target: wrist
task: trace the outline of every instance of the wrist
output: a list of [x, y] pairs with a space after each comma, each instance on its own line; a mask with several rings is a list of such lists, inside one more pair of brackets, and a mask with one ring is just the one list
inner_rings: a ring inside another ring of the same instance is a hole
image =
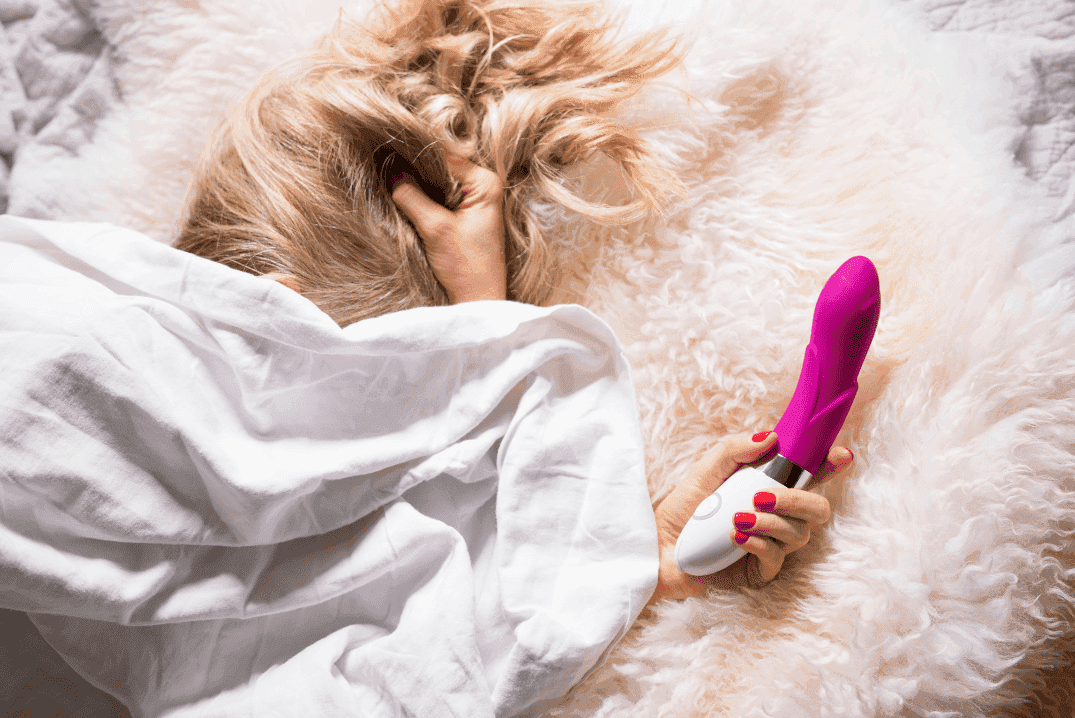
[[451, 304], [457, 304], [471, 301], [492, 300], [507, 300], [507, 283], [505, 273], [501, 272], [493, 275], [484, 274], [470, 278], [456, 280], [444, 285]]
[[507, 295], [503, 292], [499, 292], [490, 290], [492, 291], [477, 292], [467, 293], [456, 295], [449, 293], [449, 302], [454, 305], [469, 302], [491, 300], [505, 300]]

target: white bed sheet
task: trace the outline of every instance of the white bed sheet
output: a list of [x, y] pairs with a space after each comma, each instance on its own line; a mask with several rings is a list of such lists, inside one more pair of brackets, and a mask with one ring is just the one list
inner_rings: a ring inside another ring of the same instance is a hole
[[503, 716], [524, 714], [566, 694], [631, 626], [657, 582], [656, 530], [645, 483], [637, 411], [628, 369], [616, 339], [604, 323], [580, 306], [540, 308], [508, 302], [483, 302], [397, 313], [340, 329], [311, 303], [276, 283], [223, 267], [110, 225], [39, 222], [4, 217], [0, 227], [0, 606], [31, 612], [44, 637], [89, 680], [128, 701], [135, 716]]

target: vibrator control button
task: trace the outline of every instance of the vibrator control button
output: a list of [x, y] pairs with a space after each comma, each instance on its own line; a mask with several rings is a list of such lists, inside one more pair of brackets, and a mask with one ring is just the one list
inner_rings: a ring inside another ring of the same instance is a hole
[[709, 518], [719, 510], [721, 505], [721, 498], [720, 494], [715, 492], [701, 502], [696, 509], [692, 517], [694, 519], [703, 520]]

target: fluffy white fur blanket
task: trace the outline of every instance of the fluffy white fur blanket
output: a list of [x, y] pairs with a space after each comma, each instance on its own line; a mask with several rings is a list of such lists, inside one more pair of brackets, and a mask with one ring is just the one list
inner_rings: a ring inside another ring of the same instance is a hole
[[[582, 303], [610, 322], [628, 348], [642, 413], [652, 494], [663, 494], [698, 453], [728, 433], [772, 428], [795, 387], [814, 300], [825, 278], [847, 257], [865, 253], [879, 268], [883, 298], [880, 323], [842, 439], [858, 457], [851, 474], [826, 489], [836, 516], [767, 588], [661, 605], [555, 713], [594, 716], [927, 716], [1068, 715], [1075, 698], [1071, 676], [1075, 516], [1075, 248], [1063, 223], [1052, 224], [1059, 205], [1014, 168], [1011, 156], [1021, 129], [1013, 85], [980, 56], [931, 35], [900, 8], [882, 0], [721, 1], [669, 5], [639, 1], [632, 9], [636, 26], [669, 21], [696, 38], [686, 71], [669, 82], [694, 94], [690, 102], [674, 87], [654, 89], [627, 109], [690, 186], [690, 197], [665, 217], [609, 232], [550, 212], [557, 243], [572, 268], [560, 298]], [[309, 42], [331, 22], [337, 3], [150, 0], [100, 0], [78, 16], [102, 29], [107, 42], [48, 137], [23, 151], [12, 175], [12, 211], [59, 219], [104, 219], [169, 239], [191, 164], [209, 129], [231, 101], [265, 68]], [[596, 164], [580, 177], [596, 193], [617, 196], [617, 180]]]

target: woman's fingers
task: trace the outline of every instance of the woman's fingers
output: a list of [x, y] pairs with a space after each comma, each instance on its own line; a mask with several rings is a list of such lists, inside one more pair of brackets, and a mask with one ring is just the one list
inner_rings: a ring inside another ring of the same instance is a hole
[[450, 174], [458, 181], [465, 195], [457, 210], [466, 210], [477, 204], [501, 203], [503, 194], [503, 184], [498, 175], [491, 171], [471, 162], [464, 158], [449, 154], [446, 158]]
[[412, 178], [404, 174], [392, 177], [392, 198], [416, 229], [433, 273], [445, 290], [451, 303], [488, 299], [507, 299], [507, 276], [502, 215], [503, 184], [498, 175], [463, 158], [448, 157], [449, 170], [460, 183], [465, 193], [464, 202], [453, 211], [430, 199]]
[[[832, 513], [827, 498], [804, 490], [779, 487], [755, 495], [754, 509], [737, 516], [740, 526], [731, 530], [732, 540], [748, 552], [747, 558], [705, 578], [688, 575], [679, 570], [674, 561], [675, 544], [684, 526], [690, 519], [698, 505], [739, 469], [746, 465], [757, 466], [772, 456], [778, 439], [774, 432], [729, 436], [691, 465], [684, 478], [655, 508], [660, 546], [660, 568], [658, 585], [653, 600], [701, 595], [709, 586], [726, 589], [744, 585], [759, 588], [776, 577], [788, 554], [807, 545], [814, 527], [827, 523]], [[854, 462], [851, 453], [843, 447], [833, 447], [818, 473], [813, 478], [813, 486], [827, 480]]]
[[453, 228], [455, 221], [451, 212], [428, 197], [412, 178], [406, 175], [402, 175], [397, 178], [392, 178], [394, 185], [392, 192], [392, 198], [412, 223], [425, 242], [435, 242], [445, 237]]
[[[415, 226], [421, 236], [428, 241], [443, 239], [460, 221], [459, 216], [428, 197], [413, 178], [406, 173], [390, 178], [393, 184], [392, 198]], [[449, 155], [447, 159], [450, 174], [459, 182], [466, 196], [455, 212], [468, 209], [477, 204], [499, 204], [503, 194], [503, 184], [496, 174], [465, 159]]]
[[826, 459], [817, 473], [814, 475], [809, 484], [810, 489], [816, 487], [828, 481], [835, 475], [850, 465], [854, 460], [854, 456], [852, 452], [845, 447], [839, 446], [833, 446], [830, 450]]
[[737, 537], [750, 536], [772, 539], [776, 541], [788, 551], [795, 551], [805, 546], [811, 538], [811, 524], [818, 525], [823, 522], [812, 522], [795, 518], [778, 516], [761, 512], [737, 514], [735, 518], [735, 527], [732, 531], [733, 540], [737, 541]]
[[772, 540], [756, 536], [750, 536], [739, 546], [751, 554], [743, 559], [747, 585], [757, 589], [776, 578], [788, 553]]
[[777, 437], [771, 432], [763, 436], [764, 432], [753, 436], [745, 434], [729, 436], [689, 467], [685, 478], [666, 496], [657, 504], [659, 530], [671, 540], [675, 540], [700, 503], [712, 493], [742, 466], [756, 460], [772, 448]]
[[698, 487], [707, 496], [714, 491], [742, 466], [755, 462], [774, 447], [777, 437], [775, 433], [770, 431], [752, 435], [742, 434], [730, 436], [705, 454], [690, 470], [695, 476]]
[[830, 503], [826, 498], [818, 494], [799, 489], [775, 489], [769, 492], [759, 492], [755, 495], [754, 502], [756, 513], [787, 517], [805, 521], [812, 524], [822, 524], [829, 520], [831, 513]]
[[758, 587], [775, 578], [788, 554], [806, 546], [810, 540], [812, 527], [826, 523], [831, 515], [831, 507], [827, 499], [816, 494], [796, 489], [775, 489], [770, 492], [760, 492], [754, 497], [755, 511], [738, 513], [734, 518], [735, 526], [731, 533], [732, 540], [755, 558], [748, 560], [747, 575], [750, 585]]

